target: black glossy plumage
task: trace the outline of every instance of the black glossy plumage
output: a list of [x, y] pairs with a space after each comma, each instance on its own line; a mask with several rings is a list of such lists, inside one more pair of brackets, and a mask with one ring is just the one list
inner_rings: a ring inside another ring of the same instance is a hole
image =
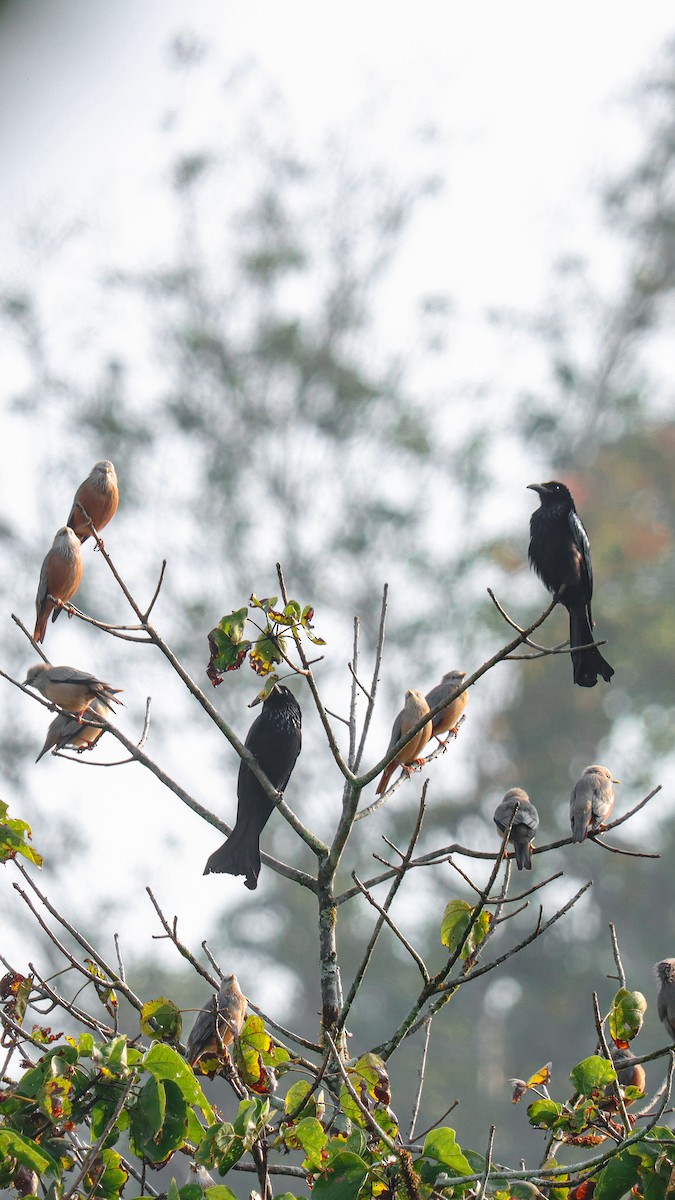
[[[559, 599], [568, 610], [570, 621], [570, 647], [584, 646], [594, 641], [591, 605], [593, 582], [590, 544], [586, 530], [577, 512], [569, 489], [561, 482], [551, 481], [543, 484], [527, 486], [538, 493], [541, 503], [532, 515], [530, 525], [529, 561], [548, 590], [555, 595], [564, 584], [566, 588]], [[595, 687], [599, 675], [609, 683], [614, 671], [596, 646], [571, 652], [574, 683], [584, 687]]]
[[[250, 769], [242, 760], [239, 770], [237, 789], [238, 803], [236, 823], [230, 836], [208, 859], [203, 873], [226, 873], [246, 876], [245, 887], [255, 890], [261, 866], [259, 836], [275, 807]], [[277, 685], [264, 702], [262, 711], [253, 723], [245, 740], [245, 745], [252, 753], [274, 787], [283, 793], [301, 749], [301, 709], [291, 691], [283, 685]]]

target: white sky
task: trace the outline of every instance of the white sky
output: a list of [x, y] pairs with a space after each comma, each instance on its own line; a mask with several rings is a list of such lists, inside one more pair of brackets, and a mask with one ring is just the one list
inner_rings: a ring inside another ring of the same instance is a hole
[[[176, 137], [189, 147], [209, 143], [216, 127], [217, 80], [167, 71], [166, 44], [177, 32], [193, 32], [217, 48], [220, 61], [232, 67], [249, 57], [257, 60], [285, 99], [295, 138], [310, 151], [330, 128], [349, 132], [355, 164], [409, 152], [408, 133], [433, 123], [440, 129], [447, 173], [445, 196], [416, 223], [381, 321], [400, 319], [402, 299], [423, 291], [450, 291], [460, 304], [459, 370], [468, 373], [483, 348], [475, 324], [487, 308], [509, 305], [536, 308], [548, 289], [552, 259], [567, 247], [597, 249], [593, 189], [609, 170], [626, 164], [638, 144], [639, 130], [619, 101], [648, 69], [660, 45], [675, 29], [675, 14], [669, 0], [618, 4], [600, 0], [553, 5], [536, 0], [466, 4], [454, 2], [316, 4], [316, 0], [237, 4], [223, 0], [116, 0], [107, 4], [81, 0], [19, 0], [0, 27], [0, 278], [32, 282], [40, 271], [39, 253], [28, 255], [17, 233], [35, 215], [86, 216], [100, 261], [144, 265], [163, 250], [170, 222], [162, 206], [168, 145], [159, 130], [168, 110], [187, 111]], [[200, 877], [204, 834], [199, 824], [194, 845], [185, 847], [186, 871], [195, 866], [194, 912], [187, 903], [181, 916], [184, 939], [196, 945], [204, 935], [204, 911], [218, 912], [225, 892], [234, 896], [242, 881], [227, 880], [218, 892]], [[145, 810], [124, 790], [119, 801], [119, 829], [133, 827], [136, 837], [126, 851], [144, 863], [153, 823], [176, 811], [177, 802], [150, 790]], [[0, 340], [0, 405], [4, 407], [21, 374], [12, 346]], [[65, 317], [70, 290], [79, 286], [72, 260], [52, 307], [55, 326]], [[51, 760], [42, 766], [47, 780], [73, 768]], [[9, 503], [12, 465], [6, 462], [0, 500]], [[134, 941], [134, 913], [125, 915], [121, 937]], [[15, 465], [32, 451], [29, 441], [12, 449]], [[90, 820], [91, 862], [97, 856], [95, 815]], [[99, 886], [115, 900], [115, 881], [102, 879]], [[169, 866], [165, 894], [171, 895]]]

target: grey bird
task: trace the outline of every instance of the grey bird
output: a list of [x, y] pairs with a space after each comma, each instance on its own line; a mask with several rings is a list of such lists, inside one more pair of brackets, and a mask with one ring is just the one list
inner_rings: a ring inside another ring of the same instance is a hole
[[232, 974], [223, 979], [216, 998], [213, 994], [209, 1001], [198, 1013], [187, 1042], [187, 1060], [193, 1067], [203, 1056], [216, 1057], [241, 1033], [245, 1021], [247, 1000], [241, 991], [236, 975]]
[[41, 662], [30, 667], [23, 685], [32, 687], [52, 703], [76, 715], [80, 721], [86, 709], [93, 700], [99, 699], [110, 705], [123, 703], [115, 697], [122, 689], [115, 688], [91, 674], [65, 665], [54, 666]]
[[518, 808], [511, 830], [509, 840], [513, 846], [517, 866], [519, 870], [530, 870], [532, 865], [532, 842], [539, 826], [539, 817], [536, 809], [523, 789], [515, 787], [509, 789], [495, 811], [493, 819], [501, 834], [505, 833], [517, 804]]
[[669, 958], [660, 961], [655, 966], [656, 974], [660, 984], [657, 1000], [657, 1013], [670, 1038], [675, 1042], [675, 958]]
[[107, 720], [112, 711], [106, 702], [97, 698], [85, 711], [82, 721], [76, 717], [60, 713], [50, 722], [45, 742], [36, 760], [37, 763], [51, 748], [62, 749], [70, 746], [80, 753], [86, 749], [91, 749], [105, 731], [99, 726], [87, 723], [87, 718], [95, 720]]
[[[441, 740], [441, 734], [451, 732], [456, 735], [458, 722], [464, 711], [468, 702], [468, 688], [434, 717], [432, 723], [432, 735]], [[446, 699], [461, 686], [466, 675], [464, 671], [454, 669], [444, 674], [440, 682], [426, 694], [427, 705], [432, 709], [442, 701]]]
[[[395, 719], [392, 729], [389, 745], [387, 749], [387, 756], [392, 752], [396, 744], [429, 710], [429, 706], [421, 691], [414, 689], [410, 689], [405, 692], [404, 706]], [[394, 760], [385, 767], [376, 790], [376, 794], [383, 794], [386, 790], [392, 775], [399, 764], [404, 770], [418, 760], [432, 733], [431, 722], [427, 722], [409, 742], [399, 751]]]
[[587, 836], [597, 831], [607, 820], [611, 814], [615, 801], [613, 784], [620, 784], [607, 767], [595, 764], [587, 766], [572, 790], [570, 797], [570, 820], [574, 842], [583, 842]]

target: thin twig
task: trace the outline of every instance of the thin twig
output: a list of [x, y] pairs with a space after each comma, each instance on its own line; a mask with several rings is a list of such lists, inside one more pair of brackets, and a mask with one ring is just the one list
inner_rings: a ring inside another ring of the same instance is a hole
[[626, 982], [626, 978], [620, 954], [615, 925], [610, 921], [609, 927], [614, 959], [617, 970], [617, 977], [620, 988], [625, 988]]
[[476, 1200], [484, 1200], [491, 1167], [494, 1141], [496, 1128], [493, 1124], [490, 1128], [488, 1140], [488, 1146], [486, 1151], [484, 1175], [479, 1188], [476, 1194]]
[[424, 1022], [424, 1038], [421, 1057], [420, 1066], [418, 1073], [418, 1084], [414, 1101], [408, 1137], [408, 1143], [412, 1143], [414, 1139], [415, 1127], [418, 1117], [421, 1103], [421, 1099], [424, 1086], [426, 1067], [431, 1030], [431, 1020], [429, 1019]]

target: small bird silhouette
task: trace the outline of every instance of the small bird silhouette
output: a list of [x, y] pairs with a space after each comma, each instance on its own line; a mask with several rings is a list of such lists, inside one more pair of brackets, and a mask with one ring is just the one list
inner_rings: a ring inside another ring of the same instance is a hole
[[79, 505], [83, 507], [98, 533], [105, 527], [116, 513], [119, 500], [118, 481], [114, 465], [109, 460], [102, 460], [94, 465], [89, 475], [80, 485], [76, 491], [67, 524], [72, 528], [83, 544], [93, 533]]
[[43, 560], [36, 597], [36, 623], [33, 638], [43, 643], [50, 613], [54, 622], [60, 613], [60, 604], [67, 603], [78, 589], [82, 575], [80, 542], [70, 527], [61, 527], [55, 536], [52, 546]]
[[515, 808], [519, 807], [512, 825], [509, 840], [513, 846], [518, 870], [530, 870], [532, 865], [532, 843], [539, 825], [539, 818], [536, 808], [529, 800], [527, 793], [521, 788], [516, 787], [509, 789], [495, 811], [493, 820], [502, 834], [506, 832]]
[[[239, 769], [237, 788], [238, 803], [236, 823], [229, 837], [208, 859], [203, 873], [226, 873], [246, 876], [245, 887], [255, 891], [261, 867], [259, 838], [275, 806], [251, 770], [242, 759]], [[301, 748], [301, 712], [299, 704], [288, 687], [278, 683], [264, 702], [262, 711], [253, 723], [246, 737], [245, 746], [249, 749], [275, 789], [282, 793], [289, 780]]]
[[91, 674], [66, 666], [53, 666], [40, 662], [29, 668], [22, 686], [31, 686], [52, 703], [76, 715], [80, 721], [88, 705], [95, 699], [100, 699], [110, 705], [123, 703], [117, 697], [120, 691]]
[[[593, 580], [590, 543], [587, 532], [577, 512], [569, 489], [557, 480], [545, 483], [526, 485], [539, 494], [540, 507], [533, 512], [530, 522], [529, 562], [548, 590], [554, 595], [565, 585], [559, 601], [568, 609], [570, 626], [570, 642], [574, 684], [585, 687], [595, 687], [599, 675], [609, 683], [615, 672], [596, 647], [588, 644], [594, 641], [591, 607]], [[573, 649], [584, 645], [586, 649]]]
[[221, 1052], [221, 1048], [227, 1048], [241, 1033], [245, 1020], [247, 1001], [240, 988], [236, 975], [232, 974], [224, 977], [216, 998], [213, 994], [209, 1001], [198, 1013], [187, 1042], [187, 1059], [192, 1067], [203, 1057], [217, 1057]]
[[655, 966], [656, 974], [660, 984], [657, 1000], [657, 1013], [670, 1038], [675, 1042], [675, 958], [669, 958], [660, 961]]
[[78, 717], [59, 713], [49, 725], [45, 742], [36, 760], [37, 763], [47, 751], [53, 748], [63, 749], [69, 746], [73, 748], [79, 753], [86, 749], [91, 749], [105, 730], [99, 726], [88, 724], [86, 720], [107, 720], [112, 713], [108, 704], [100, 699], [95, 699], [86, 710], [81, 721]]
[[[405, 694], [405, 703], [394, 722], [387, 752], [387, 756], [392, 752], [397, 742], [410, 731], [413, 727], [429, 710], [429, 705], [421, 692], [415, 689], [409, 689]], [[432, 724], [430, 720], [419, 731], [397, 754], [393, 761], [386, 766], [376, 789], [377, 794], [383, 794], [386, 790], [392, 775], [399, 765], [405, 770], [418, 760], [432, 733]]]
[[607, 820], [611, 814], [616, 799], [612, 784], [620, 784], [619, 780], [613, 778], [608, 768], [600, 765], [591, 765], [586, 768], [572, 790], [570, 798], [570, 820], [574, 842], [582, 842], [588, 835], [597, 831]]
[[[440, 742], [442, 734], [450, 732], [456, 735], [458, 722], [464, 711], [468, 702], [469, 697], [468, 688], [460, 695], [446, 708], [437, 713], [432, 722], [432, 733]], [[447, 699], [451, 694], [459, 688], [466, 676], [466, 672], [454, 669], [444, 674], [439, 684], [430, 690], [426, 696], [428, 707], [432, 709], [443, 700]]]

